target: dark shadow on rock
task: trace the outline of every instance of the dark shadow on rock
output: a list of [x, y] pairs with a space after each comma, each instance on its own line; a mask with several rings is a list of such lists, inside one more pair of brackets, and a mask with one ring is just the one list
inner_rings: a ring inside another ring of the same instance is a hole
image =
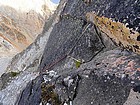
[[39, 75], [37, 78], [28, 83], [26, 87], [22, 92], [18, 99], [17, 100], [16, 105], [39, 105], [41, 101], [41, 79]]

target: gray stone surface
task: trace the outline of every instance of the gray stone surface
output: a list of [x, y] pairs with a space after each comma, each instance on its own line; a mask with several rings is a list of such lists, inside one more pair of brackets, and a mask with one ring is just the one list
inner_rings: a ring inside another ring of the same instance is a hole
[[16, 105], [39, 105], [41, 101], [41, 79], [39, 75], [36, 79], [28, 83], [26, 87], [21, 94], [21, 98], [20, 96], [18, 100], [17, 99]]
[[[106, 0], [90, 0], [92, 1], [88, 4], [85, 3], [84, 0], [81, 1], [82, 0], [68, 0], [67, 6], [63, 12], [63, 13], [72, 15], [72, 16], [85, 18], [85, 14], [90, 11], [94, 11], [100, 16], [104, 16], [113, 19], [114, 21], [118, 21], [125, 24], [127, 23], [128, 24], [127, 27], [132, 28], [137, 31], [140, 32], [139, 17], [140, 12], [139, 9], [140, 1], [138, 0]], [[87, 0], [85, 0], [85, 1], [89, 1]]]
[[130, 93], [129, 94], [129, 98], [128, 96], [127, 101], [123, 104], [126, 105], [140, 105], [140, 96], [139, 92], [133, 92], [135, 91], [131, 89]]
[[69, 16], [61, 16], [60, 20], [54, 27], [50, 36], [44, 52], [41, 65], [40, 64], [40, 68], [44, 69], [48, 69], [43, 67], [49, 67], [47, 68], [51, 69], [51, 65], [58, 60], [59, 60], [66, 56], [70, 56], [80, 60], [82, 60], [85, 62], [89, 61], [105, 47], [102, 42], [100, 38], [94, 27], [94, 25], [88, 23], [82, 19], [73, 17]]
[[[68, 103], [72, 102], [72, 105], [123, 105], [131, 103], [135, 100], [137, 101], [136, 103], [137, 105], [139, 101], [135, 99], [131, 102], [132, 96], [136, 97], [135, 91], [139, 96], [140, 76], [139, 70], [140, 66], [140, 57], [139, 55], [126, 50], [122, 48], [117, 48], [116, 46], [109, 37], [107, 37], [105, 33], [100, 31], [95, 25], [86, 22], [85, 18], [85, 14], [90, 11], [94, 11], [100, 16], [104, 16], [113, 19], [111, 20], [119, 21], [125, 24], [128, 23], [129, 28], [133, 27], [134, 30], [139, 31], [139, 25], [134, 22], [138, 15], [138, 8], [133, 8], [140, 3], [136, 0], [132, 0], [118, 1], [117, 0], [109, 1], [91, 0], [91, 3], [87, 3], [83, 2], [89, 0], [80, 1], [82, 0], [68, 0], [68, 1], [64, 9], [61, 13], [59, 22], [55, 25], [50, 36], [43, 55], [40, 67], [38, 67], [42, 70], [44, 79], [43, 83], [50, 86], [50, 85], [54, 87], [53, 90], [58, 94], [60, 99], [62, 103]], [[57, 76], [55, 77], [50, 77], [47, 73], [52, 71], [56, 72]], [[81, 64], [79, 68], [76, 67], [76, 60], [80, 60], [82, 64]], [[50, 101], [51, 100], [55, 100], [50, 97], [49, 101], [47, 98], [45, 103], [51, 102]], [[122, 21], [128, 16], [127, 22]], [[131, 18], [131, 14], [135, 14], [135, 16]], [[134, 94], [133, 95], [132, 90], [135, 90]], [[45, 100], [43, 96], [43, 102]]]
[[[135, 72], [137, 68], [140, 65], [138, 55], [131, 55], [130, 52], [124, 51], [119, 50], [121, 49], [113, 49], [115, 50], [108, 51], [104, 53], [97, 55], [94, 59], [89, 62], [82, 64], [78, 69], [74, 68], [69, 68], [68, 70], [68, 67], [62, 64], [62, 68], [60, 65], [58, 67], [54, 67], [54, 71], [56, 75], [56, 77], [50, 77], [48, 74], [43, 76], [46, 83], [46, 84], [50, 84], [55, 86], [55, 91], [59, 96], [62, 102], [67, 102], [68, 104], [71, 100], [72, 101], [74, 105], [122, 105], [127, 103], [129, 105], [128, 103], [132, 103], [131, 100], [132, 95], [134, 96], [132, 97], [137, 97], [139, 95], [140, 87], [139, 89], [140, 82], [138, 79], [139, 77], [138, 72]], [[135, 70], [125, 73], [125, 68], [126, 68], [130, 67], [128, 65], [131, 60], [135, 62], [135, 67], [134, 65]], [[66, 65], [70, 63], [72, 61], [70, 60], [66, 60], [64, 61]], [[125, 57], [124, 61], [119, 61], [120, 57]], [[136, 93], [137, 91], [137, 94], [133, 94], [131, 90], [133, 89]], [[133, 99], [137, 101], [138, 104], [139, 100], [139, 99], [136, 100], [135, 98]], [[119, 67], [117, 69], [117, 71], [115, 67]], [[70, 65], [73, 66], [75, 65]], [[50, 73], [52, 72], [51, 70]]]
[[130, 91], [129, 81], [127, 80], [123, 81], [120, 79], [109, 75], [103, 76], [97, 76], [96, 74], [92, 73], [91, 72], [88, 78], [82, 78], [82, 79], [79, 83], [77, 95], [73, 102], [74, 105], [123, 105], [123, 104], [126, 100]]
[[16, 101], [20, 95], [24, 88], [26, 88], [27, 84], [38, 76], [38, 73], [32, 72], [33, 73], [25, 71], [26, 72], [22, 73], [19, 75], [13, 80], [10, 81], [12, 82], [9, 82], [5, 88], [0, 91], [0, 102], [4, 105], [13, 105], [17, 102]]

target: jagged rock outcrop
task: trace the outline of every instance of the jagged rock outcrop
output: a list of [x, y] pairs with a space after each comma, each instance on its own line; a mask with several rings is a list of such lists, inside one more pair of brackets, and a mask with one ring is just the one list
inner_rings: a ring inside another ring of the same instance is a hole
[[[137, 8], [140, 2], [136, 0], [122, 0], [124, 1], [112, 0], [107, 1], [105, 0], [66, 0], [67, 4], [64, 9], [60, 16], [60, 20], [54, 27], [45, 48], [40, 67], [44, 80], [42, 84], [42, 104], [50, 103], [52, 105], [62, 105], [65, 103], [73, 105], [120, 105], [130, 105], [136, 101], [135, 105], [140, 103], [138, 98], [140, 93], [135, 92], [139, 92], [139, 88], [140, 82], [139, 78], [140, 62], [140, 48], [139, 35], [140, 37], [139, 28], [140, 26], [138, 21], [139, 19], [139, 8]], [[47, 93], [50, 89], [53, 93]]]

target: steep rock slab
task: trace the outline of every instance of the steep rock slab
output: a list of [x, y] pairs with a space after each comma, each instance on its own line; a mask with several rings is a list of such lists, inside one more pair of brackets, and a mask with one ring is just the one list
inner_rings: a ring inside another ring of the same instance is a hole
[[78, 59], [81, 61], [86, 62], [90, 60], [105, 47], [102, 42], [99, 35], [98, 34], [94, 28], [95, 27], [91, 24], [90, 24], [84, 20], [83, 19], [70, 16], [61, 16], [59, 21], [54, 27], [49, 38], [48, 42], [44, 51], [44, 54], [42, 59], [42, 63], [40, 66], [41, 70], [47, 70], [52, 69], [50, 68], [54, 66], [55, 62], [56, 64], [59, 60], [60, 62], [63, 60], [67, 57]]
[[96, 25], [99, 29], [105, 33], [118, 45], [131, 50], [137, 53], [140, 53], [140, 44], [139, 39], [140, 35], [140, 31], [139, 26], [140, 28], [139, 21], [139, 13], [140, 15], [139, 9], [140, 1], [136, 0], [132, 0], [128, 1], [128, 0], [119, 1], [113, 0], [115, 1], [110, 0], [106, 1], [98, 0], [99, 1], [93, 0], [82, 0], [84, 1], [76, 0], [78, 1], [69, 0], [65, 9], [62, 14], [63, 15], [69, 15], [77, 17], [82, 17], [80, 18], [86, 19], [90, 21]]

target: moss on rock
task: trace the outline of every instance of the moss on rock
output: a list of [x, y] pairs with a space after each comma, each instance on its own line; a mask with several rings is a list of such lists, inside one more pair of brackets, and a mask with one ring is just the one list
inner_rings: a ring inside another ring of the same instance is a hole
[[52, 105], [62, 105], [62, 103], [59, 98], [58, 94], [54, 91], [55, 87], [54, 85], [46, 84], [47, 83], [42, 83], [41, 88], [41, 95], [43, 104], [47, 105], [45, 104], [50, 103]]

